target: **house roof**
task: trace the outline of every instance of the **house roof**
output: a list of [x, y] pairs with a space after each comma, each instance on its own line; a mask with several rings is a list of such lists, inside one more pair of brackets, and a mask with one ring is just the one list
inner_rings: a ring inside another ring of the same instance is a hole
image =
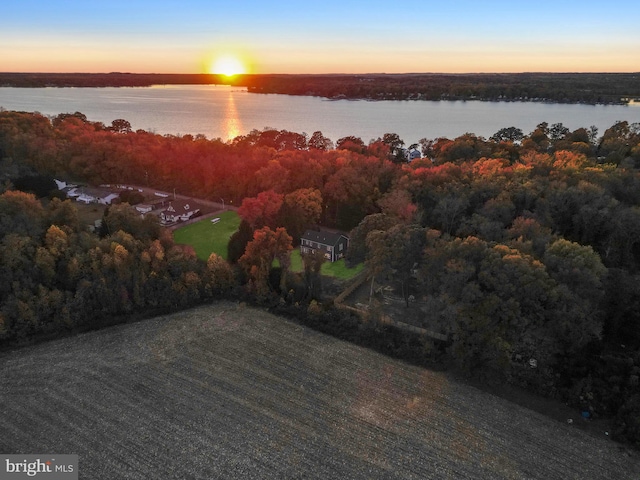
[[110, 191], [103, 189], [96, 188], [90, 187], [82, 187], [79, 192], [84, 195], [96, 198], [106, 198], [112, 196], [114, 198], [119, 196], [119, 194], [114, 193]]
[[337, 244], [341, 237], [348, 239], [348, 236], [339, 232], [320, 231], [314, 230], [307, 230], [301, 238], [307, 240], [315, 242], [326, 245], [330, 245], [333, 246]]
[[177, 199], [169, 201], [169, 206], [163, 211], [174, 212], [180, 215], [198, 210], [202, 207], [192, 200], [185, 200]]
[[135, 206], [135, 209], [142, 212], [143, 211], [149, 211], [153, 210], [153, 206], [148, 204], [139, 204]]

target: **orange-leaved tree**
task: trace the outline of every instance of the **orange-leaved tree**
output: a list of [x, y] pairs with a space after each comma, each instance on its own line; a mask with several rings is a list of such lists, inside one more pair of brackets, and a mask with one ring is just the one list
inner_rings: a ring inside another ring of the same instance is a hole
[[268, 279], [270, 270], [274, 260], [278, 259], [282, 270], [281, 283], [281, 287], [286, 283], [286, 276], [290, 263], [289, 255], [292, 249], [292, 238], [287, 232], [285, 228], [279, 227], [274, 231], [267, 226], [255, 231], [253, 236], [253, 240], [247, 244], [244, 255], [240, 258], [239, 263], [245, 270], [249, 276], [250, 280], [250, 285], [259, 296], [264, 296], [269, 292]]
[[257, 229], [265, 226], [274, 227], [283, 201], [283, 195], [277, 193], [272, 190], [268, 190], [260, 193], [257, 197], [250, 197], [244, 199], [241, 206], [238, 210], [239, 216], [249, 224], [252, 228]]

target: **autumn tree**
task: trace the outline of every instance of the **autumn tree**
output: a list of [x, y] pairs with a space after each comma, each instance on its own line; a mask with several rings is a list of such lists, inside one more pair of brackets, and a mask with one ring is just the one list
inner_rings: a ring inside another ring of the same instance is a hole
[[229, 291], [235, 284], [235, 280], [233, 272], [228, 262], [218, 255], [212, 252], [207, 261], [208, 284], [213, 293]]
[[238, 211], [239, 216], [251, 226], [255, 230], [267, 226], [275, 228], [280, 210], [284, 199], [283, 195], [277, 193], [272, 190], [262, 192], [256, 197], [245, 198], [242, 203]]
[[268, 227], [264, 227], [255, 231], [253, 235], [253, 240], [248, 243], [244, 255], [240, 258], [239, 263], [245, 270], [249, 277], [251, 286], [258, 296], [263, 297], [267, 295], [269, 291], [268, 280], [270, 270], [275, 259], [278, 259], [283, 270], [282, 274], [283, 278], [282, 283], [286, 278], [286, 268], [288, 265], [288, 259], [292, 246], [292, 238], [288, 234], [284, 228], [280, 227], [274, 231]]
[[85, 229], [83, 224], [82, 226], [79, 216], [78, 211], [69, 199], [63, 201], [57, 198], [53, 198], [47, 205], [45, 214], [46, 216], [46, 222], [51, 225], [67, 226], [72, 230], [77, 232]]
[[374, 231], [386, 231], [398, 223], [396, 219], [389, 215], [384, 213], [372, 214], [367, 216], [351, 231], [350, 236], [349, 247], [346, 255], [346, 259], [351, 265], [355, 265], [364, 261], [367, 255], [367, 236]]
[[280, 130], [278, 137], [278, 151], [291, 150], [306, 150], [308, 146], [307, 134], [305, 133], [301, 134], [284, 130]]
[[380, 196], [390, 189], [396, 174], [395, 168], [391, 162], [373, 157], [364, 157], [342, 151], [337, 161], [340, 168], [327, 180], [323, 193], [323, 198], [326, 203], [325, 220], [343, 230], [349, 230], [354, 227], [367, 215], [378, 211], [376, 203]]
[[634, 130], [627, 121], [621, 121], [608, 128], [603, 135], [597, 148], [597, 154], [605, 163], [619, 164], [632, 153], [633, 147], [640, 143], [640, 136]]
[[284, 196], [283, 202], [279, 213], [280, 223], [295, 240], [299, 239], [307, 228], [317, 224], [322, 214], [323, 199], [320, 191], [316, 189], [306, 188], [297, 190]]
[[353, 136], [346, 136], [348, 137], [343, 137], [337, 140], [336, 145], [336, 150], [349, 150], [353, 152], [362, 154], [366, 152], [367, 148], [364, 142], [361, 138]]
[[274, 159], [256, 172], [255, 177], [258, 184], [262, 191], [271, 191], [279, 193], [284, 193], [288, 191], [290, 182], [289, 175], [289, 171], [284, 167], [280, 161]]
[[522, 145], [523, 149], [527, 150], [531, 149], [542, 153], [548, 151], [550, 147], [549, 128], [548, 123], [544, 122], [537, 125], [536, 129], [532, 132], [523, 140]]
[[41, 204], [33, 194], [16, 191], [7, 191], [0, 195], [0, 238], [5, 235], [11, 233], [37, 238], [41, 234], [45, 228], [44, 221], [45, 212]]
[[321, 151], [325, 151], [333, 149], [333, 142], [328, 138], [323, 135], [321, 131], [315, 131], [310, 138], [308, 143], [309, 149], [319, 150]]
[[512, 241], [511, 246], [522, 252], [530, 255], [536, 258], [542, 258], [548, 244], [552, 238], [552, 234], [551, 229], [540, 224], [540, 222], [533, 218], [527, 218], [522, 216], [514, 219], [511, 226], [507, 229], [506, 238]]
[[397, 219], [402, 222], [408, 223], [413, 220], [417, 209], [417, 207], [413, 202], [410, 194], [407, 190], [396, 188], [386, 194], [377, 202], [382, 212]]

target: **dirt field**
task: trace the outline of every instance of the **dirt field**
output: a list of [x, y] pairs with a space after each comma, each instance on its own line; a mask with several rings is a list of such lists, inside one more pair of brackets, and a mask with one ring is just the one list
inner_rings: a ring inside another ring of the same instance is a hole
[[0, 354], [0, 453], [79, 454], [81, 479], [279, 479], [302, 478], [335, 479], [430, 479], [640, 479], [640, 456], [603, 437], [597, 437], [468, 386], [449, 380], [445, 375], [407, 365], [262, 312], [228, 302]]

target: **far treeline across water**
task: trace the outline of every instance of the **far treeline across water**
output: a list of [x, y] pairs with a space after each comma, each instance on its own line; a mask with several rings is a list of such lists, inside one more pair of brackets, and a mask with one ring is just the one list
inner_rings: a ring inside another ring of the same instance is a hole
[[100, 74], [10, 73], [0, 73], [0, 86], [15, 87], [125, 87], [179, 84], [224, 84], [247, 87], [249, 92], [312, 96], [334, 99], [397, 100], [474, 100], [497, 101], [533, 101], [563, 103], [608, 104], [625, 104], [635, 99], [640, 99], [640, 73], [515, 73], [493, 74], [365, 74], [319, 75], [249, 74], [230, 77], [212, 74], [134, 74], [117, 72]]
[[[587, 418], [608, 421], [614, 438], [640, 446], [640, 125], [620, 121], [601, 133], [594, 128], [569, 129], [560, 124], [541, 124], [528, 134], [508, 126], [487, 139], [469, 133], [453, 139], [424, 140], [412, 147], [422, 155], [408, 162], [401, 138], [391, 133], [367, 144], [357, 137], [344, 137], [334, 144], [317, 131], [311, 136], [276, 130], [255, 131], [227, 142], [196, 136], [159, 135], [141, 130], [133, 131], [123, 118], [108, 126], [76, 113], [51, 118], [35, 113], [0, 111], [0, 341], [11, 346], [42, 336], [55, 336], [225, 298], [255, 302], [314, 328], [416, 363], [454, 369], [487, 382], [508, 382], [568, 403]], [[56, 189], [52, 178], [95, 185], [106, 184], [144, 185], [215, 202], [232, 200], [243, 222], [229, 240], [227, 260], [214, 253], [207, 260], [198, 259], [192, 247], [177, 244], [154, 216], [141, 217], [127, 202], [112, 206], [104, 213], [102, 229], [92, 233], [80, 219], [75, 205]], [[319, 274], [325, 255], [306, 255], [302, 272], [291, 271], [291, 252], [306, 229], [318, 225], [350, 232], [347, 265], [364, 263], [378, 286], [371, 299], [367, 322], [333, 304], [337, 289]], [[441, 332], [447, 340], [434, 340], [381, 323], [387, 291], [394, 291], [401, 318], [419, 317], [429, 330]]]

